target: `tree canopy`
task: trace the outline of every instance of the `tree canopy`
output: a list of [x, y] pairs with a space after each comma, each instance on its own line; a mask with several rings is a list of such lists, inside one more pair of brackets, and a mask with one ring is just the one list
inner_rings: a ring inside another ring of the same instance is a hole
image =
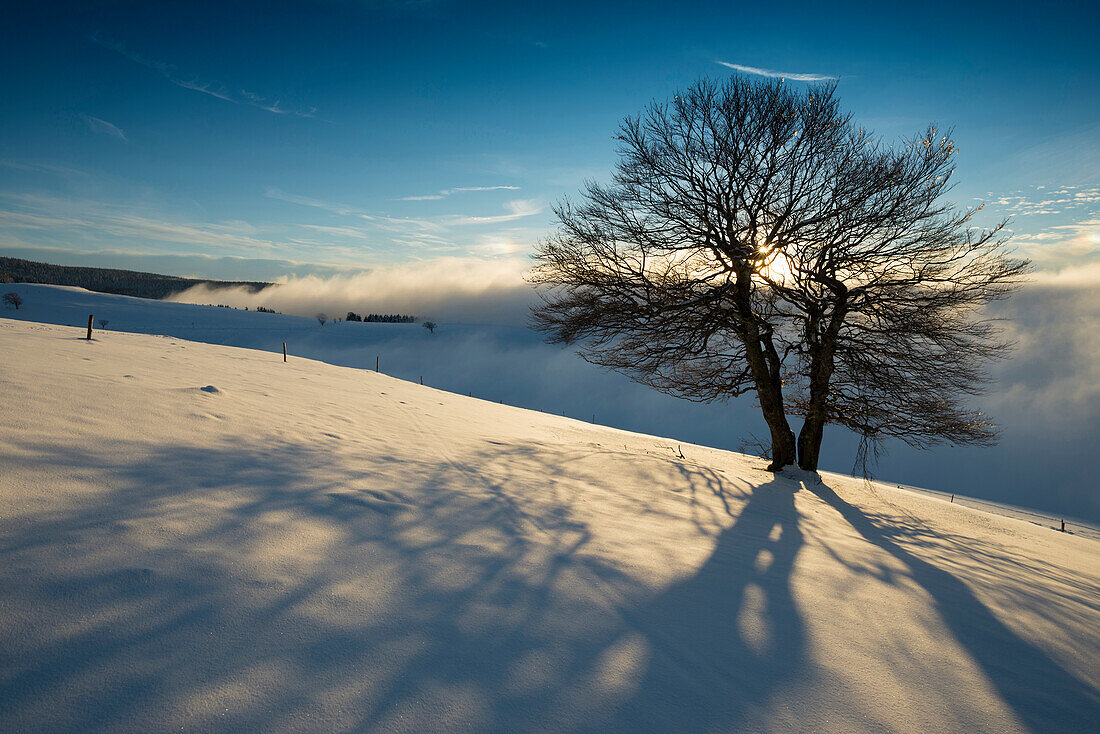
[[[1004, 251], [1003, 223], [979, 232], [971, 224], [977, 209], [960, 210], [944, 199], [953, 170], [955, 144], [933, 127], [895, 147], [881, 143], [841, 112], [833, 84], [796, 90], [780, 81], [755, 82], [736, 77], [723, 82], [705, 80], [625, 121], [619, 129], [619, 160], [609, 184], [587, 183], [578, 202], [565, 200], [555, 207], [560, 227], [539, 248], [531, 276], [543, 299], [533, 310], [533, 324], [553, 342], [577, 344], [583, 357], [663, 391], [692, 400], [711, 401], [754, 392], [769, 428], [773, 470], [797, 462], [804, 469], [817, 469], [824, 425], [837, 422], [862, 436], [861, 454], [887, 436], [914, 444], [989, 442], [994, 436], [992, 424], [966, 402], [986, 381], [985, 360], [1005, 355], [1006, 346], [980, 308], [1014, 289], [1029, 266]], [[788, 415], [804, 418], [797, 442]]]

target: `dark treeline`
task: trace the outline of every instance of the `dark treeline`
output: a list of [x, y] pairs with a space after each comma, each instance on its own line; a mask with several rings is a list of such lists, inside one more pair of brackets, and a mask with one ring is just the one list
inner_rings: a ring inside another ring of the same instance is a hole
[[395, 314], [370, 314], [362, 317], [354, 312], [349, 311], [345, 319], [347, 322], [368, 322], [391, 323], [415, 323], [419, 318], [414, 316]]
[[0, 282], [15, 283], [33, 283], [81, 287], [93, 291], [153, 299], [161, 299], [184, 291], [196, 285], [204, 284], [215, 287], [245, 286], [255, 293], [272, 284], [261, 282], [233, 282], [187, 278], [132, 271], [102, 268], [61, 266], [13, 258], [0, 257]]

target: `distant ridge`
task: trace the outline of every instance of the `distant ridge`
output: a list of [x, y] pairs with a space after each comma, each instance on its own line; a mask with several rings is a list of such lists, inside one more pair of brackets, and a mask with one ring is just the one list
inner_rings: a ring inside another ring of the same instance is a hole
[[153, 299], [162, 299], [201, 284], [216, 287], [247, 287], [254, 293], [273, 284], [264, 282], [223, 281], [187, 278], [151, 273], [105, 268], [63, 266], [14, 258], [0, 257], [0, 283], [30, 283], [81, 287], [92, 291]]

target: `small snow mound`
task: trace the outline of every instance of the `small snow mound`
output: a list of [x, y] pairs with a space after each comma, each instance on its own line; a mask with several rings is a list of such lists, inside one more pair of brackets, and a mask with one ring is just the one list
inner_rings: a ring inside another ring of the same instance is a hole
[[219, 389], [212, 385], [209, 385], [199, 388], [201, 391], [213, 394], [220, 394], [221, 392]]

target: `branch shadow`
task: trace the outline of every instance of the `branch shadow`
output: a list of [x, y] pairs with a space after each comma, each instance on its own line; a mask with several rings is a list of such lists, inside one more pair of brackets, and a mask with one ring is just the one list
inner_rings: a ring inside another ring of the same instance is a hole
[[802, 676], [807, 658], [805, 624], [792, 596], [791, 575], [804, 540], [793, 498], [799, 487], [789, 480], [775, 479], [754, 487], [737, 515], [731, 511], [722, 486], [712, 475], [706, 485], [721, 498], [734, 523], [720, 533], [712, 555], [694, 575], [670, 587], [655, 598], [623, 614], [631, 625], [647, 635], [651, 655], [643, 680], [632, 697], [620, 705], [608, 728], [617, 731], [663, 730], [681, 732], [735, 730], [766, 707], [771, 695]]
[[[237, 439], [214, 446], [45, 446], [26, 441], [17, 450], [35, 472], [109, 475], [113, 484], [91, 495], [68, 497], [59, 510], [0, 521], [0, 581], [6, 615], [0, 626], [0, 728], [9, 731], [150, 731], [175, 725], [237, 731], [297, 730], [422, 731], [457, 727], [486, 732], [635, 725], [659, 710], [649, 694], [666, 685], [701, 709], [688, 716], [699, 727], [737, 722], [737, 706], [767, 692], [768, 678], [741, 676], [736, 667], [758, 657], [729, 624], [755, 573], [739, 569], [767, 547], [776, 557], [764, 579], [770, 628], [798, 628], [798, 619], [783, 580], [799, 543], [789, 487], [755, 491], [734, 526], [723, 531], [701, 573], [654, 597], [650, 584], [592, 548], [593, 528], [581, 519], [578, 482], [598, 488], [607, 478], [584, 464], [586, 453], [538, 445], [490, 446], [446, 461], [371, 456], [369, 474], [322, 443]], [[719, 505], [704, 499], [722, 496], [726, 513], [742, 500], [714, 474], [667, 462], [623, 455], [613, 461], [646, 462], [655, 484], [683, 486], [682, 499], [712, 515], [699, 532], [713, 534]], [[626, 689], [598, 690], [620, 641], [641, 633], [654, 653], [643, 677], [643, 656], [628, 668], [641, 685], [632, 701]], [[692, 657], [712, 658], [722, 653], [716, 673], [745, 683], [744, 696], [696, 689]], [[663, 520], [669, 511], [653, 485], [623, 494], [622, 511]], [[686, 605], [702, 616], [695, 629], [670, 640], [664, 628]], [[797, 634], [774, 640], [782, 669], [799, 659], [802, 638]], [[697, 596], [730, 585], [721, 608], [708, 610]]]
[[[191, 729], [247, 731], [335, 729], [361, 731], [466, 729], [492, 731], [636, 727], [645, 723], [684, 730], [736, 726], [743, 706], [792, 673], [803, 651], [799, 622], [785, 579], [800, 541], [790, 487], [756, 488], [699, 573], [655, 596], [650, 584], [592, 547], [594, 530], [583, 518], [578, 482], [598, 489], [607, 479], [583, 463], [584, 453], [538, 444], [492, 445], [445, 460], [372, 455], [369, 474], [333, 453], [331, 445], [240, 438], [211, 446], [37, 445], [27, 441], [16, 447], [26, 464], [54, 475], [87, 473], [112, 477], [112, 486], [66, 500], [59, 509], [0, 521], [0, 583], [7, 612], [0, 625], [0, 730], [56, 731]], [[623, 514], [673, 520], [656, 486], [682, 485], [684, 502], [728, 514], [745, 499], [710, 471], [650, 460], [655, 484], [622, 494]], [[764, 589], [759, 623], [769, 630], [797, 630], [774, 638], [767, 653], [741, 637], [734, 622], [738, 606], [755, 583]], [[610, 660], [641, 634], [652, 657], [633, 656], [626, 687], [607, 687]], [[710, 676], [740, 687], [740, 693], [700, 688], [697, 661], [715, 668]], [[659, 688], [699, 710], [660, 711]], [[695, 627], [670, 633], [669, 623], [687, 613], [699, 616]], [[708, 609], [700, 596], [728, 586], [722, 606]], [[764, 548], [776, 557], [764, 572], [750, 570]], [[770, 678], [740, 670], [752, 664], [770, 665]], [[698, 525], [700, 532], [715, 532], [714, 517]], [[650, 461], [627, 455], [614, 461]]]
[[[0, 521], [0, 730], [66, 731], [189, 728], [241, 731], [607, 730], [730, 731], [761, 726], [777, 699], [816, 681], [805, 616], [793, 597], [792, 576], [810, 526], [794, 505], [800, 489], [788, 479], [732, 483], [710, 466], [564, 443], [484, 443], [426, 458], [401, 447], [361, 459], [361, 445], [240, 437], [212, 445], [45, 445], [15, 438], [8, 443], [34, 473], [111, 477], [111, 486], [65, 499], [59, 508]], [[1096, 693], [998, 620], [960, 580], [902, 548], [907, 530], [883, 528], [821, 485], [811, 491], [842, 515], [865, 539], [900, 561], [929, 595], [949, 628], [1023, 722], [1033, 729], [1090, 730], [1097, 710]], [[631, 566], [642, 552], [648, 569], [677, 563], [683, 536], [699, 541], [701, 562], [670, 583]], [[644, 538], [646, 548], [614, 546]]]
[[[990, 611], [963, 582], [950, 573], [904, 549], [899, 541], [915, 538], [920, 543], [925, 530], [886, 523], [877, 524], [860, 510], [840, 497], [828, 485], [820, 484], [810, 488], [813, 493], [841, 515], [864, 539], [901, 562], [908, 570], [910, 576], [930, 597], [937, 612], [957, 641], [985, 674], [1001, 698], [1027, 727], [1034, 731], [1082, 732], [1095, 730], [1100, 714], [1100, 697], [1093, 688], [1059, 665], [1037, 646], [1013, 632]], [[1002, 554], [996, 560], [1005, 561]]]

